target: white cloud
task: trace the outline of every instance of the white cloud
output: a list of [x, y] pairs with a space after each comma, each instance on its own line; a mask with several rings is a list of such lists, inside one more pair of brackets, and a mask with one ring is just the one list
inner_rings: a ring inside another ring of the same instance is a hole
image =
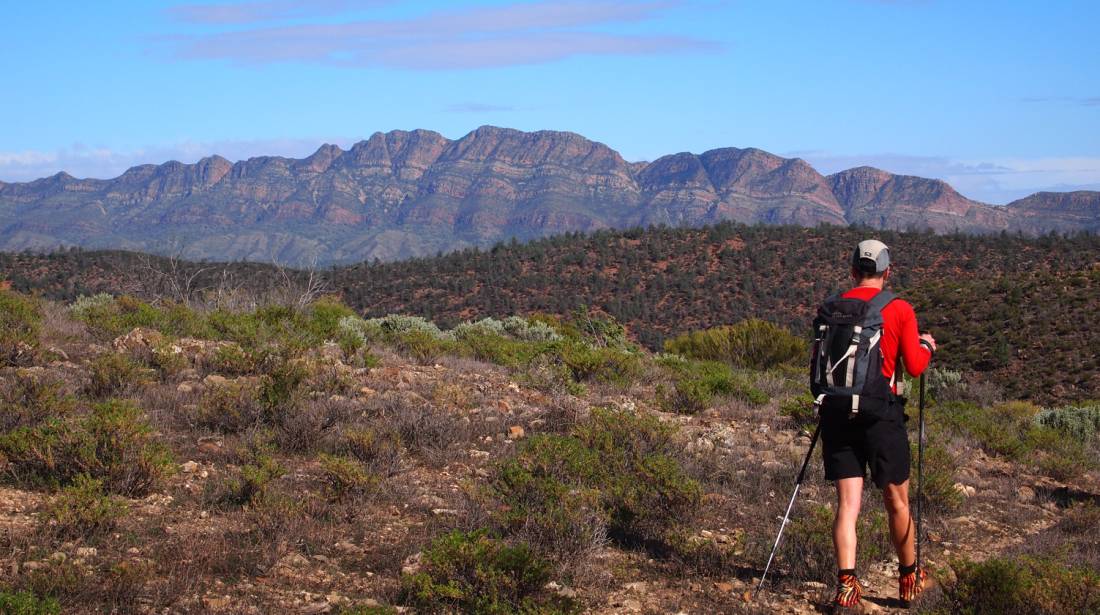
[[266, 64], [278, 62], [302, 62], [351, 67], [380, 66], [425, 70], [483, 68], [541, 63], [583, 55], [638, 55], [715, 49], [717, 44], [685, 35], [665, 34], [615, 34], [590, 29], [594, 27], [652, 20], [660, 13], [681, 3], [676, 0], [544, 0], [456, 10], [439, 11], [407, 19], [349, 21], [342, 23], [305, 23], [172, 37], [169, 41], [175, 58], [226, 60], [242, 64]]
[[825, 174], [863, 165], [876, 167], [893, 173], [943, 179], [968, 198], [995, 204], [1003, 204], [1039, 191], [1100, 190], [1100, 158], [1076, 157], [957, 159], [945, 157], [892, 154], [840, 155], [817, 151], [791, 152], [789, 155], [802, 157]]
[[191, 141], [126, 150], [115, 150], [104, 148], [92, 148], [78, 144], [55, 151], [42, 151], [0, 152], [0, 181], [21, 182], [49, 176], [62, 170], [78, 178], [114, 178], [132, 166], [144, 164], [159, 164], [171, 160], [192, 163], [206, 156], [217, 154], [234, 161], [256, 156], [275, 155], [302, 158], [312, 153], [324, 142], [335, 143], [342, 146], [350, 146], [355, 140], [346, 138], [286, 139], [232, 140], [208, 142]]

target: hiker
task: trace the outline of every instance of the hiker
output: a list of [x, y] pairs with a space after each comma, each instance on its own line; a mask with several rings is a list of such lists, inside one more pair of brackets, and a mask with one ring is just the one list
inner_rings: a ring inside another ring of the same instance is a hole
[[906, 428], [905, 401], [898, 381], [899, 359], [910, 376], [917, 377], [925, 370], [937, 346], [931, 334], [920, 334], [913, 307], [884, 288], [891, 274], [889, 247], [873, 239], [860, 242], [852, 255], [851, 270], [855, 287], [824, 302], [815, 321], [815, 340], [811, 384], [819, 407], [825, 476], [836, 484], [837, 508], [832, 532], [838, 569], [838, 586], [833, 603], [834, 612], [844, 612], [859, 605], [862, 591], [856, 575], [857, 525], [865, 476], [869, 466], [872, 481], [882, 492], [889, 523], [889, 532], [899, 560], [899, 598], [907, 606], [924, 587], [925, 571], [917, 569], [914, 526], [909, 507], [910, 450]]

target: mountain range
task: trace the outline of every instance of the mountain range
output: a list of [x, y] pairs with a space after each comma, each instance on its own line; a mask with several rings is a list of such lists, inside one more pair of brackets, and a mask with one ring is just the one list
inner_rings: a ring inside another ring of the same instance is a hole
[[811, 226], [826, 224], [973, 233], [1021, 231], [1027, 234], [1100, 230], [1100, 192], [1038, 193], [1000, 207], [967, 199], [941, 180], [894, 174], [870, 167], [859, 167], [824, 176], [800, 158], [785, 158], [754, 148], [725, 148], [664, 156], [652, 162], [628, 162], [612, 148], [573, 133], [552, 131], [525, 132], [486, 125], [454, 141], [428, 130], [380, 132], [346, 150], [327, 144], [305, 159], [265, 156], [234, 163], [214, 155], [192, 164], [176, 162], [135, 166], [114, 179], [77, 179], [63, 172], [27, 183], [0, 183], [0, 251], [48, 250], [63, 246], [128, 249], [207, 260], [256, 260], [298, 265], [398, 259], [566, 232], [653, 225], [698, 226], [720, 221]]

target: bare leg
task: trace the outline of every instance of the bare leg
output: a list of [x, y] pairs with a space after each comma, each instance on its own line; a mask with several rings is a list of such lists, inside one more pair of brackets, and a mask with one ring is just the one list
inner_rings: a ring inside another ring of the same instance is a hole
[[900, 566], [907, 566], [915, 563], [915, 531], [909, 507], [909, 499], [908, 495], [909, 481], [907, 480], [900, 484], [888, 484], [883, 491], [883, 496], [885, 507], [888, 517], [891, 539], [897, 553]]
[[838, 569], [854, 569], [856, 564], [856, 556], [857, 542], [856, 525], [860, 509], [863, 486], [863, 477], [858, 477], [841, 479], [836, 481], [837, 498], [837, 510], [833, 528], [833, 537]]

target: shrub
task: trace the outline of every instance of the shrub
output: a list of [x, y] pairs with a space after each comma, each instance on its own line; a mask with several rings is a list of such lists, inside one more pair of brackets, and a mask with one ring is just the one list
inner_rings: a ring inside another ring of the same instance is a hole
[[[952, 402], [937, 406], [937, 411], [931, 414], [933, 421], [942, 424], [952, 431], [969, 437], [986, 451], [1036, 468], [1049, 476], [1062, 480], [1076, 476], [1097, 466], [1095, 455], [1091, 454], [1087, 444], [1064, 434], [1056, 428], [1042, 424], [1038, 407], [1026, 402], [1008, 402], [984, 409], [972, 403]], [[1047, 417], [1048, 422], [1058, 420]]]
[[61, 607], [57, 600], [51, 597], [41, 598], [33, 593], [26, 591], [15, 592], [6, 590], [0, 590], [0, 615], [60, 615]]
[[385, 477], [391, 476], [400, 471], [402, 445], [400, 436], [397, 432], [372, 429], [353, 429], [345, 432], [340, 449], [360, 462], [373, 474]]
[[415, 329], [395, 335], [395, 344], [398, 350], [422, 365], [429, 365], [435, 362], [439, 357], [445, 353], [448, 347], [443, 338], [435, 336], [430, 331]]
[[143, 495], [169, 473], [172, 466], [171, 457], [162, 445], [154, 441], [153, 433], [138, 407], [129, 401], [111, 400], [94, 405], [88, 414], [64, 418], [51, 418], [34, 427], [21, 427], [0, 436], [0, 452], [8, 461], [10, 474], [24, 484], [58, 486], [71, 484], [78, 476], [85, 475], [102, 480], [107, 491], [124, 495]]
[[351, 458], [322, 454], [318, 459], [322, 469], [322, 480], [327, 494], [332, 500], [344, 501], [350, 498], [362, 495], [375, 487], [378, 482], [378, 478], [368, 472], [360, 462]]
[[5, 433], [19, 427], [33, 427], [52, 417], [65, 417], [75, 410], [75, 399], [71, 396], [63, 394], [61, 382], [40, 378], [21, 378], [11, 382], [5, 381], [0, 387], [0, 433]]
[[475, 335], [486, 335], [509, 338], [520, 341], [537, 342], [550, 342], [562, 339], [560, 334], [544, 322], [530, 320], [516, 316], [511, 316], [502, 321], [492, 318], [485, 318], [475, 322], [462, 322], [451, 331], [458, 340]]
[[605, 532], [622, 543], [667, 540], [672, 532], [688, 520], [699, 504], [702, 488], [688, 477], [674, 457], [673, 427], [661, 424], [654, 417], [607, 409], [594, 409], [590, 417], [575, 427], [569, 436], [540, 434], [524, 442], [513, 456], [498, 467], [490, 491], [507, 506], [500, 522], [506, 527], [536, 539], [541, 547], [559, 556], [575, 552], [600, 541]]
[[509, 615], [513, 614], [548, 615], [574, 613], [580, 611], [570, 599], [553, 595], [544, 587], [550, 578], [548, 565], [523, 544], [512, 546], [490, 537], [483, 531], [468, 533], [455, 531], [436, 539], [422, 555], [420, 572], [402, 577], [401, 601], [425, 613], [463, 612], [490, 615]]
[[755, 387], [744, 374], [735, 374], [728, 364], [711, 361], [693, 361], [671, 362], [666, 360], [664, 364], [670, 366], [673, 373], [674, 382], [671, 390], [662, 384], [658, 388], [658, 401], [668, 410], [685, 414], [694, 414], [712, 405], [716, 397], [734, 397], [758, 406], [768, 401], [767, 395]]
[[262, 420], [263, 411], [257, 400], [257, 387], [251, 383], [239, 381], [230, 381], [220, 384], [211, 384], [205, 389], [197, 407], [194, 419], [198, 426], [224, 433], [239, 433]]
[[359, 327], [362, 331], [377, 331], [382, 338], [392, 341], [408, 333], [417, 333], [438, 341], [448, 341], [453, 340], [453, 334], [443, 332], [439, 327], [432, 322], [419, 316], [395, 315], [389, 315], [384, 317], [371, 319], [362, 323]]
[[[923, 510], [933, 512], [944, 512], [953, 510], [961, 504], [963, 496], [955, 488], [956, 480], [957, 460], [945, 447], [937, 443], [926, 443], [924, 451], [921, 493]], [[915, 463], [918, 456], [917, 445], [915, 441], [911, 446], [911, 457]]]
[[1036, 423], [1042, 426], [1054, 429], [1063, 434], [1082, 442], [1088, 442], [1096, 439], [1100, 434], [1100, 403], [1090, 405], [1072, 406], [1044, 410], [1036, 416]]
[[606, 507], [600, 502], [599, 456], [575, 437], [539, 434], [526, 441], [516, 455], [499, 465], [490, 490], [506, 504], [496, 518], [502, 527], [560, 563], [578, 564], [594, 549], [605, 544], [609, 519]]
[[1097, 570], [1079, 566], [1068, 566], [1054, 558], [1025, 555], [1016, 558], [991, 558], [982, 562], [954, 562], [957, 581], [944, 587], [945, 604], [938, 605], [937, 612], [977, 615], [1006, 613], [1071, 615], [1100, 611], [1100, 574]]
[[344, 304], [336, 297], [322, 297], [311, 303], [306, 310], [308, 321], [308, 327], [315, 337], [320, 340], [334, 340], [339, 335], [340, 323], [343, 319], [356, 316], [355, 311]]
[[782, 401], [779, 408], [780, 414], [790, 418], [799, 429], [803, 429], [812, 428], [818, 420], [815, 412], [813, 395], [807, 394], [803, 394], [798, 396], [788, 398]]
[[[779, 556], [788, 563], [790, 576], [798, 580], [810, 580], [832, 583], [835, 579], [836, 569], [835, 554], [832, 539], [833, 511], [829, 506], [815, 505], [793, 518], [781, 545]], [[857, 525], [857, 539], [860, 557], [866, 562], [874, 562], [886, 559], [893, 550], [890, 543], [886, 515], [880, 511], [869, 514], [861, 514]]]
[[6, 290], [0, 290], [0, 366], [23, 365], [32, 362], [38, 347], [42, 320], [41, 308], [34, 299]]
[[70, 485], [63, 488], [45, 508], [41, 515], [42, 520], [50, 530], [67, 539], [84, 538], [110, 531], [125, 510], [125, 506], [104, 492], [104, 482], [83, 474], [77, 476]]
[[230, 343], [218, 346], [207, 360], [206, 369], [210, 372], [231, 376], [240, 376], [253, 373], [257, 367], [255, 359], [239, 345], [234, 343]]
[[339, 615], [398, 615], [398, 611], [393, 606], [379, 605], [359, 605], [346, 608], [339, 611]]
[[127, 393], [142, 385], [152, 381], [152, 372], [127, 356], [116, 353], [106, 353], [92, 359], [89, 365], [89, 381], [86, 387], [86, 394], [96, 398], [104, 398]]
[[166, 376], [172, 376], [188, 368], [190, 363], [188, 358], [183, 352], [182, 348], [170, 340], [164, 340], [152, 347], [150, 359], [152, 366]]
[[576, 381], [597, 381], [623, 385], [633, 382], [642, 372], [641, 354], [629, 347], [599, 346], [573, 340], [568, 340], [560, 346], [561, 361], [568, 367]]
[[729, 362], [735, 366], [762, 369], [767, 369], [803, 358], [806, 353], [806, 343], [782, 327], [762, 320], [750, 319], [731, 326], [718, 327], [686, 333], [666, 341], [664, 347], [666, 351], [697, 359]]
[[257, 394], [257, 401], [269, 413], [274, 412], [281, 408], [292, 404], [299, 400], [302, 387], [306, 382], [309, 376], [308, 368], [301, 362], [290, 360], [277, 356], [271, 356], [264, 367], [266, 372], [260, 379], [260, 384]]
[[509, 367], [516, 368], [526, 365], [538, 354], [544, 350], [544, 346], [521, 340], [516, 340], [501, 334], [476, 331], [466, 331], [459, 336], [459, 344], [478, 360], [486, 361]]
[[930, 368], [927, 372], [927, 391], [932, 399], [943, 401], [959, 399], [967, 392], [967, 383], [963, 381], [962, 372], [939, 368]]
[[249, 504], [256, 504], [265, 498], [272, 483], [286, 474], [286, 469], [274, 459], [265, 447], [257, 447], [246, 452], [249, 462], [242, 466], [236, 476], [208, 483], [206, 499], [216, 506], [223, 507], [237, 507]]
[[660, 423], [655, 417], [618, 410], [595, 408], [588, 420], [578, 425], [574, 430], [576, 437], [597, 454], [606, 473], [601, 485], [602, 499], [611, 519], [610, 531], [626, 539], [663, 540], [667, 531], [687, 521], [700, 502], [701, 488], [697, 482], [689, 478], [674, 456], [679, 447], [673, 441], [674, 427]]

